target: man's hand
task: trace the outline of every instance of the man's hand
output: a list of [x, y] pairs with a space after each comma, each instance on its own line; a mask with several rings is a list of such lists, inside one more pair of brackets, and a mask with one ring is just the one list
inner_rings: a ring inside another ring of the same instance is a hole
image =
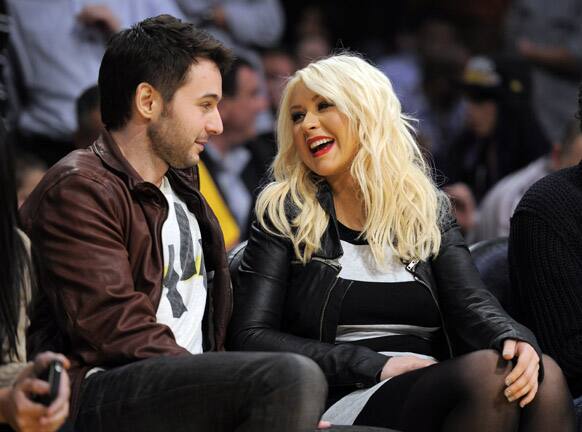
[[415, 356], [395, 356], [397, 357], [392, 357], [387, 361], [382, 370], [381, 376], [381, 380], [385, 380], [392, 377], [411, 371], [432, 365], [437, 362], [433, 360], [419, 358]]
[[538, 390], [538, 384], [539, 366], [540, 358], [532, 346], [526, 342], [509, 339], [504, 341], [503, 350], [503, 358], [508, 361], [517, 357], [517, 363], [508, 376], [505, 381], [507, 387], [504, 393], [507, 399], [511, 402], [521, 399], [519, 404], [523, 408], [533, 400]]
[[48, 408], [31, 400], [33, 395], [49, 394], [50, 389], [48, 383], [37, 378], [49, 365], [52, 360], [60, 360], [66, 369], [70, 366], [69, 361], [62, 355], [49, 352], [39, 354], [34, 363], [29, 363], [18, 376], [12, 388], [2, 392], [0, 399], [0, 418], [17, 431], [29, 431], [52, 432], [58, 429], [66, 420], [69, 410], [70, 385], [67, 373], [63, 371], [61, 378], [58, 397]]
[[87, 5], [81, 10], [77, 18], [82, 23], [91, 27], [95, 27], [107, 36], [111, 35], [121, 30], [121, 24], [118, 18], [114, 14], [109, 7], [103, 5], [99, 5]]

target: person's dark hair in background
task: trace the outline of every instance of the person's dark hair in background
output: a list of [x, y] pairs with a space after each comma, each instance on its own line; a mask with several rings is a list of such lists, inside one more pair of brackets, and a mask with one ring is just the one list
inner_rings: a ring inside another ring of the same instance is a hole
[[2, 270], [0, 274], [0, 359], [7, 355], [16, 355], [17, 340], [16, 339], [21, 300], [21, 286], [23, 277], [30, 267], [29, 259], [22, 239], [15, 228], [19, 225], [18, 220], [16, 202], [16, 188], [14, 170], [14, 155], [9, 141], [7, 132], [2, 122], [0, 122], [0, 259], [2, 263]]
[[[111, 131], [117, 130], [125, 125], [131, 114], [132, 99], [139, 83], [146, 82], [155, 87], [161, 94], [166, 103], [171, 101], [176, 90], [183, 84], [190, 66], [202, 58], [210, 60], [216, 64], [223, 75], [230, 66], [230, 58], [223, 46], [215, 39], [203, 32], [168, 15], [163, 15], [153, 19], [145, 20], [129, 29], [119, 32], [110, 39], [99, 73], [99, 82], [102, 120], [106, 128]], [[132, 58], [134, 64], [140, 67], [128, 67], [125, 62], [128, 57]]]
[[99, 90], [98, 86], [94, 85], [83, 91], [76, 102], [77, 130], [74, 137], [74, 143], [76, 148], [85, 148], [92, 144], [97, 138], [102, 130], [103, 124], [101, 120]]
[[255, 70], [255, 68], [250, 62], [243, 58], [239, 57], [233, 61], [227, 73], [223, 74], [223, 81], [222, 85], [223, 93], [223, 97], [235, 97], [237, 93], [239, 85], [238, 74], [239, 69], [246, 67]]

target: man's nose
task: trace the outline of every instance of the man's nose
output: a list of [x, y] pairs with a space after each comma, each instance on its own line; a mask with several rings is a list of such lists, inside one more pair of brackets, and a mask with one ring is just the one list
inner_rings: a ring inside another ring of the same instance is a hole
[[223, 124], [219, 111], [215, 107], [215, 112], [211, 119], [210, 120], [207, 125], [207, 130], [208, 134], [213, 135], [220, 135], [223, 131]]

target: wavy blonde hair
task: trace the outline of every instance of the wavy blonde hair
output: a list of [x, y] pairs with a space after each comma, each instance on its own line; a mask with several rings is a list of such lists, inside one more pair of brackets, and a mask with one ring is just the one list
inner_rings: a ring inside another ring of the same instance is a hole
[[[321, 180], [300, 159], [293, 143], [293, 124], [289, 107], [290, 99], [297, 84], [301, 82], [308, 88], [331, 102], [348, 118], [349, 126], [359, 141], [359, 148], [350, 169], [351, 174], [359, 188], [360, 198], [364, 205], [365, 222], [362, 235], [370, 245], [375, 260], [380, 266], [385, 263], [386, 245], [402, 260], [426, 259], [437, 254], [441, 244], [440, 219], [450, 204], [431, 179], [431, 173], [415, 140], [409, 118], [401, 112], [401, 106], [387, 77], [377, 69], [356, 55], [348, 53], [329, 57], [315, 62], [300, 70], [289, 80], [282, 95], [277, 126], [278, 152], [271, 168], [274, 179], [259, 195], [256, 206], [257, 218], [262, 227], [272, 234], [287, 237], [291, 240], [297, 257], [305, 264], [320, 247], [320, 241], [329, 222], [329, 217], [315, 197]], [[288, 220], [288, 200], [298, 209], [292, 219]]]

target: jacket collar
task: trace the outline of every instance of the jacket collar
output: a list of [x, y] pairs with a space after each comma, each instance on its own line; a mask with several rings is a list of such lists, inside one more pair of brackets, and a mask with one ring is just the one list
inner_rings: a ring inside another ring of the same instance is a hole
[[318, 189], [316, 195], [318, 201], [324, 210], [329, 216], [329, 221], [328, 226], [321, 240], [321, 246], [316, 255], [329, 259], [339, 259], [343, 254], [343, 250], [341, 246], [339, 233], [337, 223], [337, 219], [334, 206], [331, 188], [325, 180], [318, 183]]
[[[90, 147], [103, 162], [107, 166], [118, 173], [126, 183], [130, 190], [134, 190], [136, 187], [141, 188], [145, 182], [140, 175], [127, 160], [122, 154], [117, 144], [109, 131], [105, 130]], [[169, 168], [167, 175], [173, 188], [174, 187], [190, 193], [194, 189], [199, 190], [199, 186], [198, 167], [197, 166], [187, 169], [179, 169]]]

